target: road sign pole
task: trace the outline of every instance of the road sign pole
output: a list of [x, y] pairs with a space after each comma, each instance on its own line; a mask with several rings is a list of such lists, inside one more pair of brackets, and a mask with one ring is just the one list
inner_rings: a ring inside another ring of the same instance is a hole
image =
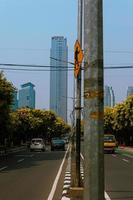
[[103, 142], [103, 132], [104, 134], [103, 127], [103, 40], [102, 9], [102, 0], [84, 0], [84, 163], [85, 167], [84, 172], [84, 200], [104, 200], [104, 163]]

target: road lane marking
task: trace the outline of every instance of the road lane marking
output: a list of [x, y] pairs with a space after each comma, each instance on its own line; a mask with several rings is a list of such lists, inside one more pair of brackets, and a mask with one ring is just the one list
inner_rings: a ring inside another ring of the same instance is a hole
[[111, 200], [107, 193], [105, 191], [104, 195], [106, 200]]
[[24, 159], [20, 159], [16, 162], [19, 163], [23, 161], [24, 161]]
[[29, 155], [16, 155], [16, 157], [29, 157], [27, 158], [32, 157], [33, 157], [33, 154]]
[[117, 157], [117, 155], [112, 154], [113, 157]]
[[68, 147], [62, 162], [59, 169], [56, 177], [53, 185], [50, 193], [47, 200], [52, 200], [54, 196], [57, 186], [59, 180], [62, 170], [66, 157], [66, 156], [68, 152], [69, 147]]
[[130, 161], [126, 159], [122, 159], [123, 161], [128, 162]]
[[84, 159], [84, 157], [81, 152], [80, 155], [82, 159], [83, 161]]
[[1, 168], [0, 167], [0, 171], [1, 171], [7, 168], [9, 166], [5, 166]]

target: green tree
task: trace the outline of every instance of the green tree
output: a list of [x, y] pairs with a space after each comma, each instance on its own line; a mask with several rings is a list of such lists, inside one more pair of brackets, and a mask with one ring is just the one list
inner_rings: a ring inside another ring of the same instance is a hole
[[123, 144], [124, 143], [127, 145], [133, 145], [133, 94], [126, 99], [126, 100], [121, 103], [117, 104], [114, 108], [109, 108], [105, 109], [104, 116], [104, 127], [106, 131], [109, 131], [115, 134], [119, 142]]
[[104, 132], [107, 133], [113, 133], [113, 121], [114, 109], [110, 107], [106, 107], [104, 110]]
[[4, 139], [8, 137], [9, 133], [8, 124], [9, 126], [9, 119], [10, 119], [9, 115], [11, 106], [13, 99], [13, 93], [15, 90], [15, 89], [12, 83], [8, 81], [7, 80], [2, 72], [0, 72], [0, 140], [3, 144], [4, 143]]
[[49, 140], [53, 137], [55, 136], [59, 136], [70, 131], [70, 126], [67, 125], [62, 119], [57, 117], [53, 112], [45, 110], [33, 109], [25, 108], [21, 108], [11, 114], [12, 121], [11, 126], [12, 124], [12, 130], [13, 130], [12, 134], [14, 142], [18, 144], [22, 141], [24, 142], [34, 137], [42, 137], [47, 140]]

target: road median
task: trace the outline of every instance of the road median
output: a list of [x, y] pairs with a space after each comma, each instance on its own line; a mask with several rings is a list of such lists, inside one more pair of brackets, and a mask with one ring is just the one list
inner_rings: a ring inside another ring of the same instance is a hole
[[121, 154], [132, 156], [133, 156], [133, 147], [123, 147], [119, 146], [116, 150], [116, 153]]

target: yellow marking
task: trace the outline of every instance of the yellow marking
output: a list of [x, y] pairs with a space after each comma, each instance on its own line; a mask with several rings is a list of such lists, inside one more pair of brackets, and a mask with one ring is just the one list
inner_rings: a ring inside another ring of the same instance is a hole
[[103, 119], [104, 115], [103, 112], [91, 112], [90, 117], [93, 119]]
[[88, 99], [99, 97], [101, 99], [103, 99], [103, 92], [102, 91], [98, 91], [94, 90], [96, 91], [89, 91], [84, 93], [84, 97]]

